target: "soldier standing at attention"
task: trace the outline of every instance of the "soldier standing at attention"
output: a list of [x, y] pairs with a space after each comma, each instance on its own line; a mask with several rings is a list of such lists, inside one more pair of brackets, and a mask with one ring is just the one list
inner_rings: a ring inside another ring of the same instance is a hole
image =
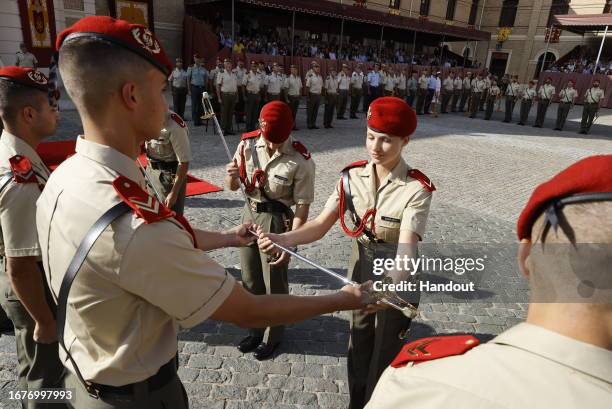
[[384, 77], [384, 95], [387, 96], [392, 96], [395, 94], [396, 82], [396, 77], [394, 72], [392, 68], [390, 67], [389, 67]]
[[257, 122], [259, 114], [260, 94], [263, 84], [261, 77], [258, 72], [258, 67], [256, 62], [252, 61], [250, 65], [250, 69], [244, 79], [246, 92], [246, 102], [245, 106], [246, 112], [246, 129], [249, 131], [256, 129], [258, 125]]
[[472, 80], [471, 88], [472, 92], [470, 98], [471, 99], [470, 104], [470, 113], [469, 117], [474, 119], [477, 115], [480, 104], [480, 101], [485, 90], [486, 84], [482, 77], [482, 73], [478, 73], [476, 78]]
[[[258, 109], [258, 114], [261, 109], [266, 102], [266, 83], [268, 74], [267, 73], [265, 64], [263, 61], [259, 61], [258, 66], [258, 74], [259, 74], [262, 86], [260, 92], [260, 101]], [[257, 120], [258, 116], [256, 119]]]
[[[211, 101], [213, 108], [215, 112], [221, 112], [221, 101], [218, 97], [217, 86], [217, 80], [218, 76], [224, 69], [224, 63], [219, 59], [217, 59], [215, 68], [210, 71], [208, 85], [209, 93], [212, 97], [211, 96]], [[202, 61], [203, 64], [203, 58]]]
[[493, 76], [490, 74], [486, 72], [486, 69], [485, 72], [483, 76], [483, 80], [485, 84], [485, 85], [483, 89], [480, 101], [480, 105], [479, 109], [480, 111], [484, 111], [484, 107], [486, 100], [487, 102], [487, 97], [488, 91], [491, 85], [491, 80]]
[[356, 68], [356, 70], [352, 73], [350, 83], [351, 104], [350, 107], [350, 119], [356, 119], [358, 118], [356, 114], [358, 110], [359, 106], [360, 99], [362, 98], [363, 92], [364, 75], [363, 72], [363, 66], [360, 62]]
[[290, 74], [286, 80], [286, 87], [288, 91], [289, 106], [290, 106], [294, 123], [293, 130], [298, 130], [296, 124], [296, 120], [297, 112], [299, 105], [301, 97], [302, 89], [302, 81], [298, 73], [298, 69], [296, 65], [291, 65], [290, 70]]
[[184, 117], [184, 113], [188, 91], [187, 85], [188, 79], [187, 71], [183, 67], [183, 62], [181, 58], [176, 58], [175, 67], [168, 79], [170, 83], [173, 100], [173, 108], [182, 119]]
[[428, 70], [423, 70], [418, 80], [418, 86], [416, 108], [416, 115], [423, 115], [424, 111], [425, 100], [427, 96], [428, 88]]
[[[49, 103], [47, 79], [42, 73], [30, 68], [8, 66], [0, 68], [0, 117], [4, 127], [0, 140], [0, 304], [14, 325], [17, 359], [17, 385], [20, 390], [34, 392], [42, 388], [60, 388], [63, 375], [63, 364], [59, 361], [55, 314], [56, 307], [46, 284], [40, 262], [41, 252], [35, 222], [37, 201], [50, 173], [36, 151], [37, 144], [56, 132], [58, 117], [57, 110]], [[24, 399], [21, 406], [25, 409], [47, 408], [47, 404]], [[61, 409], [67, 405], [57, 405]]]
[[544, 85], [539, 88], [537, 96], [538, 101], [537, 110], [537, 116], [535, 122], [534, 127], [542, 128], [545, 120], [547, 110], [551, 102], [552, 98], [555, 93], [555, 88], [552, 84], [552, 78], [548, 77], [545, 81]]
[[[459, 106], [459, 112], [465, 112], [465, 108], [466, 104], [471, 97], [472, 81], [472, 73], [468, 71], [463, 81], [462, 91], [461, 98]], [[472, 104], [468, 104], [468, 111], [470, 106]]]
[[313, 66], [313, 72], [307, 77], [305, 86], [308, 90], [307, 115], [307, 125], [308, 129], [319, 129], [316, 125], [317, 118], [320, 104], [321, 94], [323, 86], [323, 80], [320, 74], [320, 67], [317, 62]]
[[520, 92], [520, 86], [518, 82], [518, 75], [513, 75], [510, 83], [506, 85], [505, 98], [505, 117], [503, 122], [510, 123], [512, 120], [513, 111]]
[[[290, 140], [290, 134], [293, 126], [290, 108], [284, 102], [276, 101], [265, 105], [261, 112], [259, 121], [261, 128], [253, 132], [244, 134], [235, 154], [234, 161], [226, 166], [227, 172], [225, 183], [230, 190], [237, 190], [241, 182], [245, 187], [249, 201], [243, 211], [242, 220], [262, 226], [266, 232], [281, 233], [290, 230], [297, 230], [307, 221], [310, 205], [314, 199], [315, 164], [310, 154], [300, 142]], [[255, 295], [268, 294], [288, 294], [287, 274], [289, 258], [289, 254], [284, 254], [272, 264], [254, 243], [241, 249], [241, 266], [243, 282], [246, 289]], [[270, 357], [280, 342], [284, 331], [284, 326], [252, 329], [250, 335], [239, 344], [238, 349], [244, 353], [255, 350], [255, 359], [262, 360]], [[290, 208], [295, 205], [295, 214]], [[250, 220], [253, 213], [256, 220]]]
[[221, 106], [222, 124], [223, 130], [226, 135], [233, 135], [233, 120], [236, 102], [237, 101], [238, 83], [237, 77], [232, 71], [232, 62], [227, 58], [224, 62], [224, 70], [217, 74], [216, 85], [217, 83], [217, 95], [220, 102], [221, 100]]
[[337, 78], [338, 84], [338, 103], [337, 120], [346, 120], [345, 114], [349, 97], [350, 82], [349, 69], [347, 64], [342, 64], [342, 69]]
[[16, 61], [15, 66], [26, 68], [37, 68], [38, 64], [37, 58], [30, 52], [28, 50], [25, 43], [20, 43], [20, 51], [17, 51], [16, 56]]
[[407, 72], [406, 68], [403, 68], [396, 77], [396, 90], [397, 96], [401, 99], [405, 100], [406, 98], [406, 94], [407, 78], [406, 74]]
[[114, 409], [188, 408], [188, 398], [177, 373], [177, 339], [179, 327], [190, 328], [209, 318], [248, 327], [278, 326], [333, 311], [365, 307], [360, 287], [347, 286], [337, 293], [319, 297], [299, 297], [279, 294], [254, 296], [204, 252], [217, 248], [248, 245], [251, 241], [245, 225], [223, 232], [206, 231], [192, 228], [184, 217], [175, 214], [145, 191], [145, 181], [136, 163], [141, 144], [157, 134], [163, 125], [167, 111], [164, 90], [172, 66], [161, 44], [148, 28], [104, 16], [90, 16], [82, 19], [58, 35], [59, 69], [67, 91], [74, 102], [83, 123], [84, 135], [78, 137], [75, 154], [61, 164], [50, 177], [37, 203], [36, 216], [38, 236], [47, 280], [58, 305], [58, 337], [61, 347], [60, 357], [68, 372], [64, 385], [74, 390], [71, 408]]
[[442, 114], [448, 113], [448, 105], [453, 95], [454, 89], [454, 75], [456, 75], [452, 72], [443, 80], [442, 85], [441, 111]]
[[338, 81], [336, 71], [334, 68], [331, 68], [330, 73], [327, 77], [325, 81], [324, 91], [325, 97], [324, 119], [323, 123], [325, 128], [333, 128], [332, 123], [334, 115], [334, 111], [336, 107], [338, 99]]
[[573, 87], [574, 84], [572, 80], [569, 80], [566, 87], [560, 91], [559, 96], [559, 101], [557, 113], [557, 118], [556, 125], [554, 130], [562, 131], [567, 118], [569, 112], [573, 106], [578, 95], [577, 91]]
[[463, 88], [463, 80], [461, 76], [461, 74], [457, 73], [456, 76], [453, 81], [453, 94], [451, 102], [451, 112], [457, 112], [457, 104], [461, 97]]
[[192, 157], [188, 129], [182, 118], [173, 112], [169, 111], [159, 137], [145, 142], [145, 151], [149, 162], [151, 178], [158, 192], [164, 195], [164, 204], [180, 215], [183, 215], [187, 180], [187, 174]]
[[380, 71], [380, 64], [375, 63], [373, 71], [369, 72], [367, 76], [368, 92], [367, 91], [368, 98], [368, 102], [366, 107], [364, 107], [364, 112], [367, 112], [369, 105], [372, 101], [381, 96], [382, 75]]
[[537, 93], [536, 88], [536, 83], [534, 80], [530, 80], [527, 87], [522, 91], [521, 97], [520, 116], [518, 124], [521, 125], [525, 125], [527, 122], [530, 110], [532, 106], [533, 102], [536, 97]]
[[207, 86], [210, 78], [209, 73], [203, 65], [203, 60], [196, 53], [194, 56], [194, 64], [187, 71], [187, 77], [188, 91], [191, 96], [191, 101], [192, 119], [194, 126], [202, 126], [202, 121], [201, 117], [203, 113], [202, 100], [202, 94]]
[[370, 73], [374, 71], [373, 70], [372, 68], [368, 68], [366, 73], [364, 70], [364, 75], [362, 87], [362, 111], [365, 115], [367, 112], [370, 101], [369, 89], [369, 80], [368, 80]]
[[485, 114], [484, 119], [489, 121], [493, 113], [496, 101], [500, 98], [501, 92], [500, 88], [497, 86], [497, 82], [494, 80], [492, 80], [491, 85], [487, 94], [487, 98]]
[[588, 134], [598, 111], [601, 103], [604, 99], [604, 91], [599, 87], [600, 83], [598, 79], [593, 80], [593, 86], [585, 92], [584, 102], [580, 134]]
[[265, 86], [266, 101], [268, 102], [280, 100], [280, 96], [281, 88], [283, 84], [283, 80], [279, 72], [279, 67], [277, 63], [273, 63], [272, 69], [272, 73], [266, 77]]
[[247, 70], [244, 66], [244, 62], [242, 58], [238, 60], [236, 69], [234, 67], [233, 73], [236, 75], [238, 87], [238, 101], [235, 108], [236, 112], [236, 122], [240, 123], [244, 122], [245, 118], [237, 113], [242, 112], [246, 113], [246, 108], [245, 106], [246, 102], [245, 87]]
[[408, 94], [407, 97], [407, 101], [408, 105], [414, 108], [417, 96], [418, 90], [418, 74], [416, 71], [411, 73], [411, 77], [407, 82], [407, 90]]
[[[367, 122], [366, 146], [370, 159], [356, 162], [345, 167], [337, 187], [328, 200], [322, 213], [297, 230], [282, 234], [261, 234], [258, 242], [263, 252], [276, 252], [270, 242], [275, 242], [287, 247], [314, 242], [324, 236], [338, 220], [344, 232], [353, 239], [351, 259], [349, 265], [348, 278], [358, 282], [384, 278], [373, 274], [373, 259], [378, 258], [389, 258], [415, 256], [418, 242], [423, 238], [433, 192], [435, 188], [432, 182], [420, 171], [412, 168], [404, 161], [402, 153], [417, 125], [415, 113], [403, 100], [395, 97], [382, 97], [372, 103]], [[379, 377], [403, 345], [401, 338], [410, 325], [410, 320], [399, 311], [394, 309], [381, 308], [376, 314], [365, 315], [363, 311], [355, 311], [352, 316], [348, 356], [348, 372], [351, 409], [361, 409], [368, 400]], [[387, 276], [395, 282], [407, 280], [411, 273], [406, 271], [393, 271]], [[345, 224], [345, 212], [349, 213], [355, 224], [354, 229]]]
[[[518, 220], [517, 229], [520, 242], [518, 254], [518, 269], [529, 279], [530, 297], [526, 321], [505, 331], [484, 345], [478, 346], [479, 340], [471, 335], [437, 336], [417, 340], [406, 345], [383, 374], [366, 409], [444, 408], [467, 409], [479, 408], [506, 409], [540, 408], [573, 409], [578, 408], [609, 409], [612, 384], [612, 304], [610, 300], [612, 252], [612, 154], [588, 157], [575, 163], [535, 189]], [[585, 284], [589, 289], [585, 296]]]
[[278, 64], [278, 75], [280, 76], [281, 82], [280, 100], [284, 102], [288, 102], [287, 95], [286, 81], [287, 77], [284, 66], [283, 64]]

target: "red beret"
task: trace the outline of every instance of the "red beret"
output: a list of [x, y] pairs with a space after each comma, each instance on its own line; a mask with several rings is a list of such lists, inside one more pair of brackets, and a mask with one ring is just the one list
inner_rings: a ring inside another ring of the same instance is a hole
[[58, 35], [56, 42], [56, 48], [59, 52], [62, 44], [78, 38], [87, 37], [107, 41], [136, 53], [148, 61], [168, 76], [172, 70], [172, 64], [161, 45], [153, 33], [146, 27], [142, 25], [131, 24], [126, 21], [104, 16], [90, 16], [81, 19]]
[[402, 99], [395, 97], [381, 97], [374, 100], [370, 105], [367, 116], [367, 127], [375, 131], [383, 133], [393, 136], [402, 137], [411, 135], [415, 131], [417, 124], [417, 118], [414, 110]]
[[43, 73], [32, 68], [28, 68], [13, 66], [8, 66], [0, 68], [0, 79], [6, 80], [39, 90], [44, 92], [48, 92], [48, 78]]
[[294, 124], [292, 113], [289, 105], [281, 101], [274, 101], [264, 105], [260, 113], [259, 120], [260, 128], [265, 139], [270, 142], [279, 144], [285, 142], [290, 135]]
[[556, 175], [548, 181], [538, 186], [534, 191], [518, 219], [517, 226], [518, 239], [530, 238], [532, 226], [535, 221], [546, 208], [554, 201], [570, 196], [578, 194], [612, 192], [612, 155], [600, 155], [582, 159]]

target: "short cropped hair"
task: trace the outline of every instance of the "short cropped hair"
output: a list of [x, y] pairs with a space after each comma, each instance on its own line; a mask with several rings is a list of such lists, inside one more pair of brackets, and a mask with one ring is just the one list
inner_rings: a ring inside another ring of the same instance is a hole
[[121, 86], [127, 81], [139, 82], [143, 80], [145, 72], [155, 67], [144, 59], [133, 52], [107, 41], [85, 37], [72, 40], [62, 45], [59, 55], [59, 69], [67, 92], [80, 112], [90, 115], [103, 112], [112, 94], [119, 91]]
[[10, 124], [14, 124], [16, 121], [20, 111], [28, 105], [40, 110], [43, 99], [39, 97], [47, 95], [42, 91], [7, 80], [0, 79], [0, 116], [5, 123]]

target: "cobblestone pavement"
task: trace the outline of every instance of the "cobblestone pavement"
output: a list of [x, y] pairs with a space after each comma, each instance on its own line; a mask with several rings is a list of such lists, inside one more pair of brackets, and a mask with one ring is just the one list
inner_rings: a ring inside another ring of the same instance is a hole
[[[526, 315], [527, 285], [514, 265], [515, 221], [534, 186], [580, 158], [595, 154], [612, 152], [612, 111], [605, 110], [590, 136], [575, 134], [581, 110], [577, 107], [570, 113], [569, 132], [552, 132], [553, 109], [549, 109], [548, 130], [500, 123], [502, 113], [496, 113], [493, 120], [470, 119], [460, 114], [443, 115], [439, 118], [421, 117], [419, 127], [405, 153], [408, 164], [424, 171], [437, 186], [424, 242], [438, 244], [471, 243], [473, 248], [495, 245], [499, 252], [490, 252], [492, 266], [481, 279], [482, 291], [473, 299], [452, 298], [439, 299], [437, 295], [426, 293], [422, 295], [419, 316], [412, 326], [412, 338], [441, 333], [465, 332], [476, 333], [485, 340], [524, 319]], [[185, 384], [193, 408], [343, 408], [347, 406], [346, 350], [348, 339], [348, 313], [335, 313], [289, 326], [284, 341], [274, 359], [261, 363], [237, 351], [236, 345], [247, 332], [235, 326], [209, 320], [180, 334], [180, 375]], [[317, 215], [338, 180], [338, 172], [343, 165], [367, 157], [364, 148], [364, 120], [335, 121], [333, 130], [298, 131], [294, 135], [312, 151], [317, 167], [316, 196], [311, 215]], [[238, 193], [226, 191], [187, 199], [187, 217], [198, 227], [213, 229], [229, 227], [219, 216], [224, 215], [238, 220], [243, 201]], [[192, 142], [195, 158], [191, 171], [196, 175], [221, 185], [226, 159], [219, 137], [201, 127], [192, 129]], [[337, 271], [344, 273], [349, 254], [349, 240], [335, 227], [322, 241], [300, 248], [300, 252]], [[339, 287], [339, 283], [299, 262], [293, 261], [290, 270], [291, 293], [309, 295], [330, 293]], [[6, 390], [15, 388], [15, 355], [13, 334], [4, 334], [0, 339], [0, 386]], [[226, 249], [209, 253], [239, 277], [239, 259], [236, 250]], [[75, 111], [66, 111], [58, 134], [70, 138], [81, 131]], [[228, 137], [231, 147], [237, 146], [239, 136]], [[304, 127], [304, 110], [300, 110], [298, 125]], [[0, 407], [16, 407], [7, 402], [5, 392]], [[431, 247], [435, 253], [445, 252], [439, 247]]]

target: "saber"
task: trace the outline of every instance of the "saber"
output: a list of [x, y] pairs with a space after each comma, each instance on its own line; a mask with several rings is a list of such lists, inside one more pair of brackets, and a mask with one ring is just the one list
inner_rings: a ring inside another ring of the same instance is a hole
[[[407, 317], [412, 319], [416, 317], [418, 314], [417, 308], [413, 305], [400, 298], [395, 292], [387, 291], [369, 291], [368, 293], [372, 295], [374, 299], [400, 311]], [[324, 267], [313, 261], [279, 244], [272, 242], [273, 246], [312, 266], [321, 271], [343, 282], [343, 283], [355, 286], [359, 286], [359, 283], [351, 280], [342, 275]], [[387, 276], [382, 279], [383, 284], [392, 284], [392, 278]], [[238, 226], [238, 224], [225, 216], [221, 215], [221, 218], [235, 226]], [[257, 233], [251, 229], [248, 229], [248, 232], [257, 237], [258, 237]]]
[[[226, 140], [213, 108], [211, 102], [209, 98], [208, 92], [202, 92], [202, 104], [204, 113], [200, 118], [207, 120], [212, 119], [215, 126], [215, 128], [219, 135], [225, 150], [227, 156], [230, 162], [233, 162], [233, 157], [230, 151]], [[239, 187], [251, 217], [253, 224], [256, 221], [253, 211], [249, 205], [249, 200], [245, 190], [241, 181], [239, 181]]]
[[149, 174], [143, 166], [141, 162], [137, 159], [138, 164], [141, 171], [147, 183], [150, 187], [159, 203], [163, 203], [165, 202], [161, 200], [161, 197], [155, 186], [150, 178]]

